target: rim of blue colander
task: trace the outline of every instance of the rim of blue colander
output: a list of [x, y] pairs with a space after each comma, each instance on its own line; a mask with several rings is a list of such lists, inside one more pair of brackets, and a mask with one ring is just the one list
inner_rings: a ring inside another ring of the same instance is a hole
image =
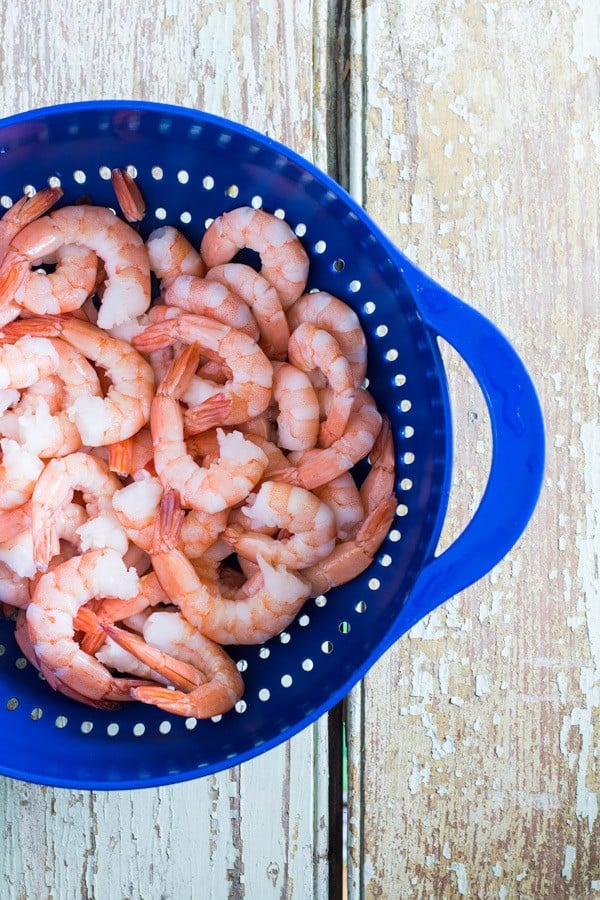
[[[78, 111], [93, 112], [112, 110], [144, 110], [206, 122], [234, 131], [246, 139], [261, 142], [307, 171], [342, 200], [372, 233], [394, 262], [409, 267], [414, 265], [385, 234], [361, 205], [334, 179], [299, 153], [277, 140], [243, 124], [224, 117], [186, 106], [141, 100], [121, 99], [79, 101], [35, 108], [0, 119], [0, 129], [40, 118]], [[323, 702], [298, 721], [259, 745], [237, 753], [235, 757], [202, 766], [201, 772], [196, 768], [139, 779], [123, 779], [107, 781], [53, 776], [51, 780], [0, 762], [0, 773], [26, 782], [53, 786], [57, 788], [102, 791], [136, 789], [181, 783], [225, 771], [261, 755], [288, 740], [316, 721], [342, 700], [373, 666], [387, 648], [386, 639], [390, 626], [371, 653], [338, 688], [332, 691]], [[439, 539], [445, 518], [450, 493], [453, 452], [451, 407], [446, 373], [435, 334], [423, 319], [417, 300], [411, 292], [414, 309], [423, 326], [423, 332], [429, 342], [438, 383], [443, 417], [446, 424], [445, 449], [437, 498], [437, 512], [430, 526], [430, 536], [423, 553], [423, 566], [431, 560]], [[410, 590], [403, 605], [410, 601]]]

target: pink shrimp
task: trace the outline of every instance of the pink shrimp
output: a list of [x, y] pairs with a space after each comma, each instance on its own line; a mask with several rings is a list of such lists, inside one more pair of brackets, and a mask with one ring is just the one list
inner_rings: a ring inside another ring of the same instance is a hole
[[62, 188], [44, 188], [32, 195], [25, 194], [5, 212], [0, 221], [0, 263], [2, 262], [14, 237], [28, 224], [48, 212], [63, 195]]
[[127, 170], [114, 168], [111, 173], [111, 179], [114, 191], [121, 210], [127, 221], [131, 223], [140, 221], [144, 217], [146, 210], [146, 206], [140, 190], [134, 179]]
[[87, 248], [67, 243], [56, 250], [56, 269], [50, 275], [41, 270], [29, 270], [14, 294], [13, 301], [23, 308], [36, 315], [57, 314], [78, 310], [93, 292], [96, 283], [98, 259], [95, 253]]
[[255, 319], [246, 303], [222, 284], [195, 276], [182, 275], [172, 281], [165, 291], [164, 300], [166, 305], [178, 308], [192, 314], [206, 316], [245, 333], [255, 341], [259, 336], [259, 329]]
[[205, 275], [205, 267], [200, 255], [182, 233], [172, 226], [163, 226], [151, 232], [146, 243], [151, 269], [161, 281], [162, 286], [165, 290], [176, 277], [183, 275], [190, 275], [202, 277]]
[[261, 275], [276, 289], [284, 311], [299, 297], [305, 288], [309, 269], [309, 259], [301, 243], [287, 223], [266, 211], [249, 207], [239, 207], [218, 217], [208, 228], [202, 240], [200, 248], [201, 255], [208, 268], [229, 262], [240, 249], [247, 247], [257, 252], [261, 258]]
[[9, 606], [21, 609], [26, 607], [30, 601], [30, 592], [28, 579], [20, 576], [5, 562], [0, 562], [0, 604], [5, 604]]
[[150, 306], [150, 275], [147, 251], [141, 238], [134, 229], [106, 208], [82, 205], [61, 208], [25, 226], [12, 240], [0, 269], [0, 304], [4, 305], [11, 300], [18, 286], [26, 276], [31, 263], [54, 253], [64, 244], [75, 244], [93, 250], [103, 261], [107, 276], [98, 318], [99, 327], [106, 329], [142, 314]]
[[334, 548], [336, 535], [335, 516], [329, 506], [309, 491], [295, 486], [269, 481], [262, 484], [257, 494], [248, 497], [248, 504], [241, 509], [244, 514], [257, 523], [284, 529], [290, 536], [284, 539], [278, 539], [254, 532], [243, 532], [238, 525], [229, 525], [225, 532], [225, 538], [237, 553], [257, 563], [259, 554], [267, 563], [284, 565], [288, 569], [301, 569], [311, 565], [328, 556]]
[[64, 686], [90, 701], [130, 700], [130, 688], [140, 686], [140, 680], [115, 678], [103, 665], [80, 649], [74, 638], [74, 618], [80, 607], [94, 597], [115, 596], [122, 598], [134, 597], [138, 590], [138, 577], [134, 570], [127, 570], [118, 553], [112, 550], [106, 549], [85, 553], [60, 564], [39, 579], [26, 612], [28, 629], [38, 666], [51, 687], [60, 691]]
[[[142, 353], [169, 345], [179, 340], [188, 345], [197, 344], [203, 356], [223, 361], [231, 372], [231, 380], [224, 385], [217, 385], [207, 381], [208, 397], [204, 402], [186, 414], [186, 426], [197, 431], [207, 430], [216, 425], [232, 425], [261, 414], [270, 405], [273, 371], [270, 362], [254, 340], [236, 329], [203, 316], [185, 314], [176, 318], [154, 323], [132, 341]], [[190, 385], [191, 373], [185, 386]]]
[[13, 343], [3, 341], [0, 347], [0, 389], [14, 389], [18, 390], [32, 385], [39, 380], [53, 374], [57, 371], [59, 362], [57, 354], [51, 343], [46, 339], [49, 335], [39, 337], [33, 336], [28, 330], [28, 325], [31, 320], [24, 322], [13, 322], [6, 326], [6, 334], [12, 329], [18, 329], [17, 340]]
[[325, 292], [315, 292], [302, 295], [288, 310], [287, 315], [289, 326], [292, 331], [304, 322], [310, 323], [330, 333], [337, 341], [344, 357], [348, 360], [356, 389], [361, 386], [366, 374], [367, 362], [367, 348], [366, 339], [357, 315], [349, 306], [338, 298]]
[[337, 341], [327, 332], [310, 323], [301, 323], [292, 333], [288, 347], [289, 361], [304, 372], [310, 372], [318, 368], [326, 378], [332, 390], [331, 401], [326, 421], [320, 425], [319, 438], [322, 447], [328, 447], [341, 437], [348, 421], [353, 404], [355, 392], [354, 384], [349, 364], [343, 354]]
[[184, 435], [183, 416], [178, 397], [179, 393], [184, 389], [197, 363], [198, 353], [192, 345], [175, 361], [169, 374], [159, 387], [152, 404], [151, 417], [151, 427], [154, 445], [156, 471], [164, 487], [179, 490], [184, 506], [210, 513], [217, 513], [244, 500], [262, 475], [267, 463], [267, 457], [252, 441], [248, 440], [239, 432], [225, 433], [219, 428], [218, 437], [220, 457], [207, 468], [199, 467], [187, 451]]
[[21, 445], [14, 440], [3, 437], [0, 441], [0, 448], [2, 452], [2, 461], [0, 465], [0, 510], [13, 510], [27, 502], [31, 497], [38, 479], [45, 466], [38, 456], [25, 450]]
[[250, 266], [234, 263], [211, 267], [205, 276], [208, 281], [215, 281], [224, 286], [242, 299], [251, 309], [260, 331], [259, 345], [270, 359], [282, 360], [286, 357], [290, 331], [284, 310], [276, 290], [267, 280]]
[[335, 517], [337, 538], [343, 542], [354, 535], [364, 519], [365, 515], [361, 494], [350, 472], [345, 472], [326, 484], [314, 489], [314, 493], [332, 509]]
[[382, 418], [371, 395], [365, 390], [358, 390], [356, 395], [353, 407], [344, 434], [328, 448], [317, 448], [303, 452], [290, 454], [288, 459], [294, 466], [272, 472], [271, 478], [292, 484], [296, 484], [311, 490], [321, 486], [349, 470], [370, 452], [381, 428]]
[[144, 470], [150, 474], [154, 474], [154, 459], [152, 437], [149, 426], [144, 426], [134, 435], [124, 440], [109, 445], [109, 468], [122, 477], [133, 476], [139, 471]]
[[151, 402], [154, 394], [154, 375], [151, 367], [131, 345], [108, 335], [100, 328], [72, 317], [57, 318], [47, 317], [9, 323], [4, 331], [11, 336], [20, 335], [25, 331], [43, 337], [59, 336], [98, 367], [104, 370], [110, 381], [106, 397], [84, 395], [78, 397], [67, 409], [67, 414], [75, 424], [85, 445], [91, 447], [109, 444], [126, 439], [136, 433], [148, 422]]
[[290, 450], [307, 450], [315, 447], [319, 434], [319, 402], [315, 391], [306, 373], [288, 363], [275, 363], [273, 365], [274, 372], [273, 385], [273, 398], [278, 406], [277, 418], [278, 442], [282, 448]]
[[251, 585], [247, 584], [232, 597], [224, 597], [218, 582], [199, 573], [176, 545], [178, 536], [176, 522], [178, 515], [177, 503], [171, 491], [163, 498], [153, 555], [154, 570], [165, 592], [180, 609], [183, 616], [205, 636], [221, 644], [258, 644], [279, 633], [291, 623], [306, 599], [310, 588], [302, 578], [280, 566], [274, 567], [258, 556], [259, 572], [253, 577]]

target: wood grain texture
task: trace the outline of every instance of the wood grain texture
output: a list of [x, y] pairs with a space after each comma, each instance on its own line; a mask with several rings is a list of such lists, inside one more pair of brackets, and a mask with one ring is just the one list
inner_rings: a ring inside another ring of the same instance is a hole
[[[353, 117], [362, 129], [352, 187], [387, 233], [426, 271], [497, 323], [523, 357], [538, 387], [547, 424], [548, 458], [542, 498], [527, 533], [494, 572], [422, 621], [375, 667], [350, 700], [351, 759], [349, 893], [352, 898], [420, 897], [584, 898], [600, 892], [600, 844], [598, 742], [600, 651], [599, 564], [600, 545], [599, 300], [598, 222], [600, 183], [600, 6], [588, 0], [573, 0], [568, 4], [415, 0], [353, 3]], [[469, 373], [448, 353], [457, 439], [453, 497], [444, 542], [454, 539], [475, 509], [485, 481], [491, 447], [484, 404]]]
[[[0, 778], [0, 897], [11, 898], [95, 898], [240, 898], [267, 897], [322, 898], [327, 897], [327, 726], [324, 720], [281, 747], [238, 768], [185, 785], [132, 792], [101, 793], [55, 790]], [[318, 124], [325, 119], [328, 81], [327, 6], [302, 0], [284, 13], [280, 4], [229, 0], [199, 4], [183, 0], [159, 0], [149, 6], [138, 0], [94, 0], [85, 6], [71, 0], [15, 4], [0, 0], [0, 112], [4, 116], [34, 107], [86, 99], [135, 98], [188, 105], [235, 119], [281, 140], [323, 166], [327, 160], [327, 131]]]

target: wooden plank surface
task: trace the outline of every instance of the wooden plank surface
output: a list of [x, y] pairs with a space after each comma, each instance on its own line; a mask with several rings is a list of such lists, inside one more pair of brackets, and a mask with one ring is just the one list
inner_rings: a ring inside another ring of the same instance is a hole
[[[547, 424], [548, 456], [542, 499], [526, 536], [490, 575], [418, 624], [372, 671], [350, 701], [349, 895], [353, 898], [588, 898], [600, 892], [598, 728], [600, 646], [599, 569], [600, 533], [599, 317], [600, 65], [600, 7], [596, 2], [539, 3], [414, 0], [353, 2], [352, 91], [355, 128], [361, 132], [355, 146], [352, 188], [385, 230], [424, 269], [497, 323], [524, 358], [538, 386]], [[447, 353], [455, 412], [456, 466], [445, 544], [459, 533], [477, 505], [488, 470], [490, 443], [484, 404], [468, 371]]]
[[[69, 900], [73, 898], [216, 898], [291, 897], [311, 899], [327, 897], [327, 724], [324, 720], [281, 747], [249, 763], [213, 777], [178, 786], [133, 792], [104, 793], [56, 790], [0, 778], [0, 897]], [[167, 0], [149, 5], [136, 0], [85, 3], [27, 0], [19, 5], [0, 0], [1, 62], [0, 115], [7, 115], [34, 107], [85, 99], [136, 98], [187, 105], [226, 116], [273, 135], [324, 167], [327, 160], [327, 131], [317, 125], [326, 118], [328, 67], [326, 32], [327, 7], [301, 0], [284, 15], [280, 3], [247, 3], [242, 0], [197, 3]]]

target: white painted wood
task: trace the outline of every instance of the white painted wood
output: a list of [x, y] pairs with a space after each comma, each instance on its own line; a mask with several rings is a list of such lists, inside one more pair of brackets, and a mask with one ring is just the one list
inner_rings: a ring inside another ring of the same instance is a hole
[[[56, 790], [0, 778], [0, 896], [7, 899], [35, 898], [112, 900], [116, 898], [253, 898], [264, 897], [323, 898], [327, 896], [327, 731], [325, 719], [282, 746], [245, 765], [210, 778], [166, 788], [105, 793]], [[90, 3], [26, 0], [18, 5], [0, 0], [0, 33], [2, 37], [2, 78], [0, 82], [0, 114], [7, 115], [30, 108], [84, 99], [137, 98], [187, 105], [235, 119], [272, 135], [322, 164], [326, 159], [327, 134], [318, 126], [326, 96], [327, 54], [314, 32], [313, 22], [327, 22], [325, 4], [303, 0], [286, 8], [276, 2], [163, 0], [147, 5], [138, 0], [94, 0]], [[313, 79], [322, 85], [315, 92]]]
[[[421, 897], [588, 898], [600, 891], [597, 747], [600, 664], [598, 575], [600, 550], [599, 298], [598, 213], [600, 206], [599, 98], [600, 6], [579, 0], [567, 4], [417, 0], [353, 2], [355, 122], [362, 127], [364, 155], [354, 160], [352, 186], [390, 237], [435, 278], [497, 322], [522, 355], [538, 386], [547, 422], [548, 460], [542, 499], [525, 537], [490, 575], [417, 625], [372, 671], [350, 700], [351, 756], [349, 896], [353, 898]], [[485, 481], [490, 447], [483, 402], [466, 370], [447, 354], [456, 418], [456, 468], [445, 544], [459, 532], [475, 507]]]

